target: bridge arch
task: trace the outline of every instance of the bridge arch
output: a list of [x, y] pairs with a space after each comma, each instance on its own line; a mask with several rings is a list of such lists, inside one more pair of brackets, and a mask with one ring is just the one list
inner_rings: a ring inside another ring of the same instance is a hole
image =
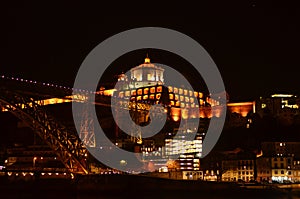
[[81, 174], [88, 174], [87, 163], [87, 156], [88, 152], [79, 138], [77, 133], [71, 131], [57, 121], [42, 108], [42, 105], [32, 98], [20, 95], [19, 93], [7, 90], [2, 88], [0, 91], [0, 106], [5, 108], [18, 118], [27, 124], [38, 136], [42, 138], [57, 155], [58, 157], [69, 171], [72, 173]]

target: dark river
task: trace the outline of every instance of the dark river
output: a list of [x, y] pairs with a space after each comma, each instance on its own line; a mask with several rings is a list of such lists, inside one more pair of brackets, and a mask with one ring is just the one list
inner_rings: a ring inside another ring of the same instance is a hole
[[13, 198], [28, 199], [38, 198], [45, 199], [115, 199], [186, 199], [190, 198], [217, 199], [261, 199], [300, 199], [300, 191], [292, 190], [262, 190], [234, 189], [218, 186], [207, 186], [207, 188], [192, 182], [186, 185], [177, 184], [170, 181], [169, 185], [161, 184], [155, 181], [145, 182], [142, 181], [137, 183], [130, 180], [121, 182], [106, 181], [90, 182], [80, 182], [58, 181], [50, 181], [24, 182], [12, 182], [4, 181], [0, 182], [0, 199], [15, 199]]

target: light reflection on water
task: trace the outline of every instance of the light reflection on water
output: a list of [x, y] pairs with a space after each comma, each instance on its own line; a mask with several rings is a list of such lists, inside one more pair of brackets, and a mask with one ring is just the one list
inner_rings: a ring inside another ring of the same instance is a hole
[[[130, 198], [128, 197], [114, 197], [104, 196], [98, 195], [100, 196], [80, 196], [75, 199], [117, 199], [124, 198], [128, 199]], [[189, 197], [176, 196], [178, 197], [171, 196], [173, 197], [163, 196], [162, 196], [154, 198], [152, 196], [151, 199], [166, 199], [170, 198], [175, 199], [184, 199]], [[300, 199], [300, 197], [296, 196], [282, 196], [278, 197], [272, 197], [272, 199]], [[221, 197], [223, 196], [217, 197], [202, 197], [200, 196], [196, 198], [207, 199], [230, 199], [233, 197]], [[235, 197], [233, 198], [240, 199], [244, 199], [244, 197]], [[146, 199], [150, 199], [150, 197], [142, 197], [140, 198]], [[129, 199], [134, 199], [137, 197], [133, 196]], [[270, 199], [268, 198], [263, 198], [266, 199]], [[250, 199], [255, 199], [253, 198], [252, 198]]]
[[18, 190], [10, 191], [6, 190], [1, 190], [0, 186], [1, 193], [1, 198], [15, 198], [30, 199], [34, 198], [53, 199], [57, 199], [61, 198], [68, 199], [137, 199], [135, 198], [144, 199], [190, 199], [194, 198], [205, 199], [270, 199], [268, 198], [277, 199], [300, 199], [300, 191], [298, 192], [275, 194], [277, 193], [269, 193], [265, 194], [261, 192], [257, 194], [255, 190], [247, 192], [242, 192], [238, 193], [229, 191], [225, 193], [221, 190], [213, 190], [206, 193], [196, 192], [183, 191], [179, 192], [175, 191], [162, 191], [158, 190], [151, 192], [144, 192], [140, 190], [134, 190], [134, 186], [131, 191], [115, 191], [111, 193], [107, 192], [103, 193], [102, 191], [98, 192], [90, 192], [87, 190], [83, 192], [79, 192], [75, 190], [62, 191], [62, 190], [36, 190], [37, 191], [29, 190]]
[[[78, 199], [118, 199], [122, 198], [127, 199], [133, 199], [137, 198], [135, 196], [129, 197], [114, 197], [104, 196], [98, 195], [100, 196], [80, 196], [75, 198]], [[282, 196], [278, 197], [272, 197], [272, 199], [300, 199], [300, 197], [290, 196]], [[221, 197], [223, 196], [215, 197], [202, 197], [200, 196], [196, 198], [207, 199], [230, 199], [233, 197]], [[189, 197], [176, 196], [172, 196], [172, 197], [169, 198], [175, 199], [184, 199]], [[170, 197], [167, 196], [160, 196], [155, 198], [151, 197], [151, 199], [165, 199]], [[240, 199], [244, 199], [244, 197], [235, 197], [233, 198]], [[142, 197], [140, 198], [146, 199], [150, 199], [150, 197]], [[270, 199], [268, 198], [263, 198], [266, 199]], [[255, 198], [250, 198], [253, 199]]]
[[[234, 189], [217, 187], [212, 184], [203, 189], [203, 184], [194, 184], [194, 181], [187, 184], [188, 182], [177, 184], [172, 181], [164, 181], [164, 184], [160, 184], [161, 180], [152, 179], [138, 181], [139, 178], [126, 178], [122, 181], [123, 178], [118, 178], [114, 181], [110, 181], [110, 183], [105, 185], [106, 180], [101, 180], [98, 182], [89, 182], [83, 181], [80, 183], [61, 181], [47, 181], [25, 182], [15, 182], [3, 181], [0, 185], [0, 199], [13, 198], [31, 199], [35, 198], [52, 199], [57, 199], [61, 198], [68, 199], [137, 199], [135, 198], [144, 199], [193, 199], [270, 199], [300, 199], [300, 190], [284, 191], [273, 190], [269, 189], [265, 190], [258, 190]], [[188, 190], [192, 185], [193, 189]], [[112, 176], [108, 179], [112, 180]], [[148, 188], [154, 185], [153, 188]], [[165, 189], [161, 187], [164, 185]]]
[[215, 190], [214, 193], [207, 194], [195, 193], [166, 193], [158, 191], [155, 192], [157, 193], [145, 193], [141, 192], [118, 194], [107, 195], [107, 194], [103, 195], [99, 193], [100, 194], [78, 194], [76, 198], [77, 199], [121, 199], [119, 198], [130, 199], [140, 198], [145, 199], [170, 199], [168, 198], [175, 199], [195, 198], [208, 199], [255, 199], [270, 199], [268, 198], [277, 199], [300, 199], [300, 194], [298, 193], [287, 193], [275, 195], [271, 194], [262, 194], [260, 195], [248, 193], [235, 194], [235, 193], [229, 194], [231, 193], [222, 194]]

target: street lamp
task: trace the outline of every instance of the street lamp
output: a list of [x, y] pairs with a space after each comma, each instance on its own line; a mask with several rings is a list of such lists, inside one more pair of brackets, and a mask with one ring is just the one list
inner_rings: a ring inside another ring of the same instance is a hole
[[35, 164], [37, 159], [37, 157], [34, 157], [33, 160], [33, 168], [35, 168]]

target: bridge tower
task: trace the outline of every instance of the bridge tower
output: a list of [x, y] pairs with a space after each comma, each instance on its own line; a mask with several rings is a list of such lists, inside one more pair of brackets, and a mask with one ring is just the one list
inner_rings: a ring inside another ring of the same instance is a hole
[[81, 120], [80, 133], [80, 138], [86, 147], [96, 147], [95, 135], [94, 128], [94, 119], [91, 115], [92, 105], [93, 105], [90, 100], [90, 98], [87, 94], [86, 99], [83, 105]]

